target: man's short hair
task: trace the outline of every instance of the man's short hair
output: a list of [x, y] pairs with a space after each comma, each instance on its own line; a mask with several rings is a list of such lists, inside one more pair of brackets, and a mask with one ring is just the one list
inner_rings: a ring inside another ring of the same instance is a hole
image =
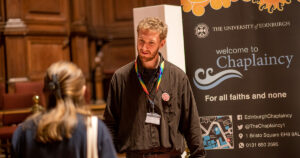
[[161, 40], [162, 40], [166, 39], [168, 28], [167, 26], [163, 21], [156, 17], [147, 17], [140, 21], [137, 27], [137, 33], [139, 33], [139, 30], [148, 30], [155, 31], [159, 32], [160, 36], [159, 34]]

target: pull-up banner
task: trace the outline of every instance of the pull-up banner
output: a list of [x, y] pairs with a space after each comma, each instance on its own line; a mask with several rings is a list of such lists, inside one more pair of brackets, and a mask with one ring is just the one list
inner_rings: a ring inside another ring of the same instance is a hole
[[208, 154], [208, 158], [277, 158], [300, 157], [300, 59], [300, 0], [201, 0], [181, 0], [184, 34], [186, 65], [186, 70], [190, 80], [198, 107], [205, 148]]

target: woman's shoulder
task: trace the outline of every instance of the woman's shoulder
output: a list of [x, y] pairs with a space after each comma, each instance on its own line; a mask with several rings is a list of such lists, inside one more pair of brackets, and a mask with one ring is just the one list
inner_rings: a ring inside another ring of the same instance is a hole
[[[17, 126], [17, 127], [14, 132], [12, 138], [12, 144], [16, 144], [16, 142], [18, 142], [22, 140], [26, 137], [27, 138], [31, 137], [32, 138], [34, 137], [36, 130], [36, 125], [34, 121], [35, 120], [27, 120], [23, 122], [18, 125]], [[27, 133], [29, 134], [26, 134]]]
[[29, 130], [31, 131], [36, 129], [37, 124], [38, 120], [34, 119], [28, 119], [19, 124], [18, 125], [16, 130], [25, 131]]

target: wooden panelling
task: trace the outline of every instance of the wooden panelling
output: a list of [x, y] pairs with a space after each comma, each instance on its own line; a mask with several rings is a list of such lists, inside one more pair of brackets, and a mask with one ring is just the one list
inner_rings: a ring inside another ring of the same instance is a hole
[[68, 25], [69, 27], [69, 0], [37, 0], [39, 1], [33, 0], [22, 0], [23, 18], [23, 19], [28, 27], [29, 31], [28, 33], [31, 34], [68, 34], [69, 30]]
[[81, 69], [83, 72], [83, 73], [88, 80], [90, 79], [89, 59], [88, 39], [86, 36], [75, 36], [71, 38], [72, 52], [72, 61], [78, 65]]
[[144, 0], [144, 4], [145, 6], [156, 5], [166, 4], [171, 5], [176, 5], [180, 6], [180, 0]]
[[28, 6], [28, 12], [31, 13], [36, 14], [34, 13], [41, 14], [54, 14], [59, 15], [61, 10], [60, 9], [61, 7], [60, 0], [50, 0], [52, 1], [46, 0], [27, 0], [29, 5]]
[[63, 26], [59, 25], [46, 25], [34, 24], [30, 24], [32, 25], [27, 25], [27, 34], [30, 35], [68, 35], [69, 29]]
[[3, 31], [5, 30], [3, 30], [5, 23], [5, 19], [4, 4], [4, 0], [0, 0], [0, 84], [5, 83], [5, 63], [4, 46], [4, 40]]
[[133, 14], [133, 12], [131, 8], [134, 7], [138, 6], [137, 3], [133, 2], [134, 1], [122, 0], [113, 0], [114, 2], [114, 9], [115, 21], [128, 21], [132, 20]]
[[7, 19], [12, 18], [20, 18], [22, 16], [21, 3], [22, 0], [7, 0], [5, 1], [6, 3], [6, 7]]
[[[100, 38], [103, 37], [110, 40], [112, 39], [125, 38], [133, 38], [133, 8], [146, 6], [163, 4], [180, 5], [180, 0], [88, 0], [87, 5], [88, 16], [89, 30], [91, 34], [90, 35]], [[78, 1], [80, 0], [75, 0]]]
[[110, 0], [108, 1], [104, 1], [104, 7], [105, 5], [104, 11], [105, 21], [105, 25], [107, 29], [108, 38], [110, 39], [121, 38], [126, 38], [133, 37], [133, 26], [132, 13], [131, 13], [133, 8], [141, 6], [142, 1], [132, 0], [131, 1], [125, 0]]
[[[100, 95], [96, 97], [100, 97], [105, 100], [107, 97], [109, 88], [109, 84], [112, 76], [115, 71], [119, 68], [127, 64], [135, 59], [134, 42], [135, 41], [132, 38], [128, 39], [122, 39], [114, 40], [104, 45], [102, 50], [101, 51], [103, 54], [102, 69], [101, 67], [102, 73], [102, 74], [96, 74], [96, 79], [97, 79], [96, 83], [97, 93]], [[99, 84], [98, 78], [99, 80], [99, 77], [102, 81], [102, 84]], [[100, 91], [104, 91], [101, 94]], [[98, 76], [102, 75], [102, 77]], [[99, 73], [99, 71], [96, 72]]]
[[103, 42], [101, 41], [99, 41], [93, 40], [89, 42], [90, 44], [89, 49], [90, 47], [90, 68], [92, 71], [92, 75], [91, 73], [92, 79], [91, 77], [93, 84], [93, 97], [96, 103], [97, 102], [102, 101], [104, 100], [103, 95], [103, 75], [102, 70], [103, 52], [102, 52], [98, 49], [102, 46]]
[[106, 74], [111, 74], [115, 72], [115, 70], [128, 63], [133, 60], [134, 60], [135, 56], [134, 52], [134, 43], [133, 39], [126, 39], [122, 40], [115, 40], [105, 45], [102, 50], [104, 54], [103, 61], [103, 72]]
[[5, 7], [4, 4], [4, 0], [0, 0], [0, 31], [2, 27], [1, 24], [2, 26], [5, 21], [5, 9], [4, 11]]
[[39, 22], [43, 21], [56, 22], [64, 22], [67, 20], [68, 14], [68, 1], [66, 0], [50, 0], [52, 1], [46, 0], [37, 0], [39, 1], [33, 0], [23, 0], [24, 10], [24, 19], [29, 22], [31, 21], [35, 21]]
[[95, 68], [96, 67], [95, 58], [97, 54], [97, 41], [95, 40], [90, 40], [88, 41], [89, 57], [89, 64], [90, 68], [89, 66], [90, 70], [92, 70], [92, 72]]
[[84, 22], [86, 19], [86, 4], [84, 0], [73, 0], [72, 3], [72, 21], [80, 21]]
[[26, 67], [27, 63], [26, 60], [27, 60], [25, 43], [24, 38], [24, 36], [7, 36], [5, 37], [6, 49], [6, 54], [7, 70], [7, 74], [8, 80], [14, 78], [26, 77], [27, 75], [27, 71]]
[[[135, 59], [133, 16], [133, 8], [146, 6], [163, 4], [180, 5], [180, 0], [0, 0], [0, 82], [6, 78], [10, 85], [19, 80], [39, 80], [43, 78], [45, 71], [51, 63], [60, 60], [70, 60], [77, 64], [82, 70], [87, 79], [89, 87], [98, 93], [95, 99], [103, 99], [102, 89], [105, 88], [106, 84], [102, 85], [101, 80], [105, 80], [109, 82], [109, 76], [113, 74], [115, 70]], [[97, 53], [103, 54], [102, 60], [96, 66], [95, 59]], [[12, 86], [8, 86], [8, 90], [12, 89]], [[3, 32], [3, 26], [6, 26]], [[2, 42], [4, 38], [6, 42]], [[7, 67], [5, 69], [5, 62]]]
[[72, 0], [71, 3], [71, 8], [72, 6], [71, 12], [72, 10], [71, 25], [71, 30], [72, 32], [81, 33], [87, 33], [87, 13], [86, 6], [87, 8], [86, 1], [84, 0]]
[[5, 63], [4, 48], [4, 41], [3, 36], [0, 35], [0, 84], [3, 83], [5, 83]]
[[104, 2], [101, 0], [88, 0], [87, 3], [87, 11], [88, 9], [87, 16], [88, 28], [89, 32], [89, 36], [93, 37], [94, 38], [104, 38], [106, 35], [105, 23], [104, 16]]
[[70, 60], [69, 51], [69, 49], [67, 45], [66, 46], [66, 41], [68, 41], [68, 37], [57, 37], [41, 36], [39, 37], [28, 37], [26, 38], [27, 44], [27, 63], [28, 73], [27, 73], [31, 81], [32, 80], [39, 80], [43, 79], [46, 69], [54, 62], [61, 60]]

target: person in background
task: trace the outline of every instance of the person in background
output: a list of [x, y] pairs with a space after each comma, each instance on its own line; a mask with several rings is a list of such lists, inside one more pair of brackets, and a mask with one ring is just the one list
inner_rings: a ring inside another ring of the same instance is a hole
[[204, 158], [206, 153], [204, 151], [199, 118], [195, 101], [188, 78], [184, 72], [176, 66], [165, 60], [159, 50], [166, 44], [167, 29], [167, 25], [157, 17], [147, 17], [139, 22], [137, 29], [137, 47], [138, 55], [135, 61], [133, 61], [117, 70], [112, 77], [107, 100], [107, 104], [104, 115], [104, 121], [112, 133], [114, 143], [118, 152], [126, 152], [127, 158], [178, 158], [186, 150], [184, 137], [185, 138], [189, 149], [191, 158]]
[[[90, 125], [86, 122], [92, 113], [83, 106], [83, 102], [85, 90], [85, 78], [81, 70], [73, 63], [64, 61], [60, 61], [53, 64], [49, 67], [46, 73], [44, 83], [44, 90], [48, 104], [45, 111], [34, 114], [18, 126], [13, 135], [12, 142], [12, 158], [83, 158], [87, 157], [87, 130]], [[98, 133], [96, 133], [94, 138], [95, 142], [96, 157], [107, 158], [115, 158], [116, 154], [108, 129], [102, 121], [98, 119]]]

